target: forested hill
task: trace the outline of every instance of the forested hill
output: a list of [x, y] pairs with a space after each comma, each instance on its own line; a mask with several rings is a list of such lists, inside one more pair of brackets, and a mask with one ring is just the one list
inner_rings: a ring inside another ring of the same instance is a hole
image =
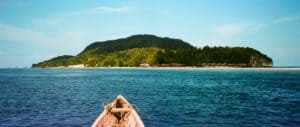
[[193, 46], [188, 43], [178, 39], [167, 38], [163, 38], [152, 35], [136, 35], [125, 38], [114, 40], [110, 40], [102, 42], [95, 42], [86, 47], [86, 48], [78, 55], [83, 54], [91, 50], [94, 50], [94, 52], [104, 53], [108, 53], [116, 51], [120, 51], [128, 49], [139, 48], [157, 48], [170, 50], [185, 49], [189, 49], [194, 48]]
[[129, 37], [115, 40], [111, 40], [100, 42], [95, 42], [86, 47], [82, 52], [75, 56], [66, 55], [60, 56], [32, 65], [32, 67], [38, 67], [42, 68], [51, 67], [67, 67], [80, 64], [86, 67], [103, 67], [107, 66], [128, 67], [136, 67], [141, 65], [141, 64], [153, 66], [164, 66], [162, 67], [171, 66], [196, 66], [200, 67], [205, 66], [222, 66], [245, 67], [272, 67], [272, 59], [266, 55], [252, 48], [236, 47], [212, 47], [206, 46], [201, 48], [197, 48], [179, 39], [165, 38], [159, 37], [152, 35], [135, 35]]

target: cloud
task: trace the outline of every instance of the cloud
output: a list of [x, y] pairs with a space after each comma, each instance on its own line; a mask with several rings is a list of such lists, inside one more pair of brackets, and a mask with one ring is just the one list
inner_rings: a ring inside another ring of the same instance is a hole
[[98, 13], [108, 13], [112, 12], [117, 13], [125, 13], [130, 11], [132, 9], [127, 6], [117, 7], [113, 7], [99, 6], [101, 7], [97, 7], [89, 9], [88, 8], [88, 12], [97, 14]]
[[285, 17], [284, 17], [274, 20], [274, 24], [284, 23], [294, 21], [300, 19], [298, 17], [294, 16], [287, 16]]
[[169, 15], [170, 12], [167, 10], [161, 10], [159, 13], [164, 16]]
[[246, 24], [244, 23], [226, 24], [221, 25], [215, 28], [216, 33], [220, 35], [222, 37], [227, 37], [225, 38], [233, 37], [239, 35], [248, 31], [256, 31], [267, 28], [268, 27], [277, 25], [285, 23], [294, 21], [299, 20], [299, 17], [293, 16], [285, 16], [287, 17], [282, 17], [278, 19], [271, 21], [267, 23], [250, 23]]
[[56, 14], [54, 14], [51, 16], [46, 17], [38, 18], [32, 20], [34, 24], [43, 25], [48, 25], [53, 26], [66, 23], [67, 22], [74, 22], [74, 19], [82, 18], [84, 16], [98, 15], [105, 14], [111, 14], [128, 13], [132, 11], [133, 9], [132, 7], [126, 6], [115, 7], [103, 6], [97, 6], [99, 7], [94, 7], [82, 9], [80, 10], [63, 12]]
[[[270, 51], [270, 55], [271, 54], [273, 55], [271, 56], [273, 59], [274, 60], [274, 64], [277, 66], [299, 66], [300, 58], [298, 54], [300, 54], [300, 47], [295, 46], [293, 47], [286, 47], [274, 48]], [[279, 61], [276, 61], [277, 60]]]
[[52, 25], [50, 26], [61, 24], [65, 21], [63, 18], [38, 18], [40, 19], [35, 19], [34, 18], [33, 23], [43, 25]]
[[92, 15], [97, 14], [114, 13], [127, 13], [133, 10], [132, 9], [132, 8], [128, 6], [113, 7], [107, 6], [97, 6], [99, 7], [94, 7], [81, 10], [77, 11], [67, 12], [62, 15], [66, 16], [83, 15]]
[[[287, 47], [273, 48], [273, 50], [274, 54], [278, 57], [283, 57], [292, 56], [296, 54], [299, 54], [300, 52], [300, 47], [294, 46], [296, 47]], [[298, 58], [298, 55], [297, 56]]]
[[246, 31], [245, 30], [250, 26], [247, 24], [226, 24], [219, 26], [215, 28], [215, 30], [220, 36], [225, 37], [232, 37], [242, 33]]
[[57, 40], [53, 38], [48, 36], [45, 34], [35, 31], [23, 28], [13, 26], [5, 24], [1, 24], [0, 22], [0, 27], [1, 31], [0, 34], [0, 38], [3, 39], [18, 42], [24, 42], [37, 43], [42, 44], [40, 43], [50, 44], [57, 41]]
[[[0, 35], [0, 39], [20, 43], [30, 44], [43, 46], [49, 48], [54, 48], [59, 50], [59, 52], [65, 52], [71, 54], [78, 52], [80, 51], [78, 50], [82, 50], [82, 47], [86, 45], [86, 43], [91, 41], [92, 40], [88, 39], [87, 34], [80, 29], [70, 29], [58, 31], [54, 34], [47, 34], [41, 31], [38, 31], [26, 28], [18, 27], [6, 24], [4, 24], [0, 23], [0, 31], [1, 29]], [[69, 46], [72, 45], [72, 47]]]

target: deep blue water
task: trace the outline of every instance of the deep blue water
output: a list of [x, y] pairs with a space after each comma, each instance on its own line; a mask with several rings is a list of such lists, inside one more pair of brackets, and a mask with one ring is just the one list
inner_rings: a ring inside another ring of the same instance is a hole
[[103, 109], [102, 104], [111, 100], [119, 94], [124, 95], [130, 102], [138, 107], [140, 115], [146, 126], [153, 127], [159, 126], [164, 127], [189, 126], [296, 126], [300, 126], [300, 69], [195, 69], [178, 70], [174, 69], [62, 69], [0, 69], [0, 126], [90, 126], [95, 119]]

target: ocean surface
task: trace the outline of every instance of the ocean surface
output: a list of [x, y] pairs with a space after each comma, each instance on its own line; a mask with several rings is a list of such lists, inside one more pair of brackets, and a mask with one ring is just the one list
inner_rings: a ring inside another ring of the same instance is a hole
[[130, 102], [138, 107], [139, 114], [147, 127], [210, 126], [249, 126], [253, 127], [260, 126], [300, 126], [300, 69], [284, 69], [280, 68], [258, 69], [228, 69], [224, 68], [172, 69], [139, 69], [131, 68], [124, 69], [120, 68], [114, 69], [0, 69], [0, 126], [53, 126], [57, 127], [62, 126], [90, 126], [93, 122], [103, 110], [103, 104], [110, 101], [120, 94], [126, 97]]

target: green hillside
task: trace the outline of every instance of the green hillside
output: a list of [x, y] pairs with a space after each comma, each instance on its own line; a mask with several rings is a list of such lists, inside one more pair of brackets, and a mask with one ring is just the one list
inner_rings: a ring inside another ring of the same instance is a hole
[[41, 62], [37, 64], [33, 64], [32, 67], [53, 67], [64, 66], [68, 66], [68, 60], [73, 57], [75, 56], [67, 55], [62, 55], [64, 56], [60, 56], [44, 61], [45, 62]]
[[39, 67], [43, 68], [48, 67], [65, 67], [72, 65], [82, 64], [87, 67], [102, 67], [106, 66], [127, 67], [135, 67], [145, 63], [151, 66], [222, 66], [228, 66], [251, 67], [257, 67], [272, 66], [272, 59], [264, 54], [252, 48], [236, 47], [210, 47], [206, 46], [202, 48], [197, 48], [182, 40], [169, 38], [163, 38], [152, 35], [136, 35], [126, 38], [101, 42], [95, 42], [86, 47], [83, 51], [76, 56], [61, 56], [32, 65], [32, 67]]
[[98, 53], [108, 53], [116, 51], [120, 51], [128, 49], [139, 48], [147, 48], [151, 47], [152, 48], [169, 49], [171, 50], [184, 49], [194, 48], [193, 46], [188, 43], [178, 39], [167, 38], [163, 38], [152, 35], [135, 35], [127, 38], [125, 38], [114, 40], [110, 40], [102, 42], [95, 42], [86, 47], [79, 55], [81, 55], [89, 51], [93, 50], [93, 52]]

